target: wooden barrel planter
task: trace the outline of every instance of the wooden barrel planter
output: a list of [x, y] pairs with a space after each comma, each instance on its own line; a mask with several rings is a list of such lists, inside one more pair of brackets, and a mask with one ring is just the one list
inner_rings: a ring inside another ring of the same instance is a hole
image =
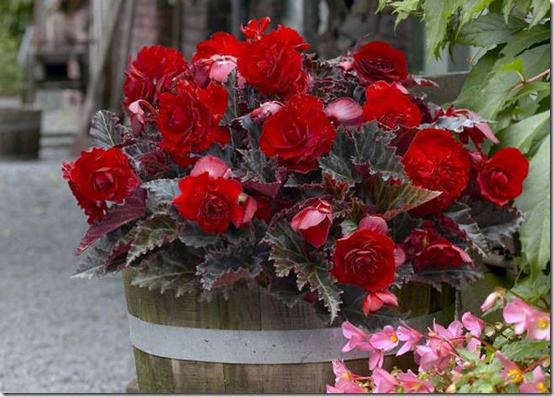
[[41, 121], [42, 111], [38, 110], [18, 108], [0, 108], [0, 159], [35, 159], [39, 156]]
[[[233, 290], [228, 299], [216, 298], [210, 302], [200, 302], [192, 295], [176, 298], [169, 292], [164, 294], [131, 285], [132, 269], [123, 273], [129, 316], [129, 323], [140, 393], [323, 393], [327, 384], [333, 384], [334, 378], [330, 361], [341, 356], [340, 349], [346, 343], [338, 324], [330, 326], [322, 321], [308, 303], [289, 308], [256, 285]], [[441, 323], [452, 321], [454, 314], [454, 291], [446, 287], [440, 292], [424, 284], [411, 284], [398, 292], [400, 303], [400, 312], [420, 319], [415, 321], [421, 329], [431, 324], [435, 315]], [[362, 374], [368, 371], [367, 353], [343, 358], [353, 371]], [[386, 358], [385, 367], [397, 366], [404, 368], [413, 366], [413, 361], [408, 357], [397, 358], [391, 355]]]

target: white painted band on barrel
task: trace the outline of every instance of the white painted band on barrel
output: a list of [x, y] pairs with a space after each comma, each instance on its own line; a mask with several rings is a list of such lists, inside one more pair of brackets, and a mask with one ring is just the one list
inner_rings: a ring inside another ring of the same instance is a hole
[[[328, 362], [334, 359], [359, 359], [368, 357], [368, 353], [356, 351], [345, 353], [341, 351], [346, 342], [340, 328], [301, 329], [293, 330], [233, 330], [194, 328], [163, 325], [146, 322], [128, 313], [131, 341], [134, 346], [143, 352], [160, 357], [172, 359], [219, 363], [244, 364], [287, 364]], [[434, 317], [441, 323], [441, 319], [454, 312], [452, 306], [435, 313], [410, 319], [406, 321], [410, 326], [422, 330], [431, 325]], [[391, 319], [391, 326], [399, 321], [396, 319]]]

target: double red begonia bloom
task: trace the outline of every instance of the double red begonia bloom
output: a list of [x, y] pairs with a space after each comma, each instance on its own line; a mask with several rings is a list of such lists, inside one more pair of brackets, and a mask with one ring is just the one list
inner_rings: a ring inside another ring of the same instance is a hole
[[417, 215], [425, 215], [439, 212], [447, 208], [452, 201], [459, 197], [468, 184], [470, 172], [470, 157], [462, 145], [454, 139], [448, 131], [439, 129], [428, 128], [419, 131], [410, 144], [402, 159], [402, 163], [406, 173], [416, 186], [442, 192], [439, 196], [417, 207], [414, 211]]
[[357, 73], [361, 82], [366, 85], [379, 80], [383, 80], [389, 82], [397, 82], [406, 80], [408, 76], [406, 58], [403, 52], [392, 47], [387, 43], [379, 41], [374, 41], [364, 45], [353, 54], [353, 67]]
[[394, 254], [395, 244], [387, 234], [375, 228], [362, 228], [336, 241], [336, 247], [333, 255], [334, 265], [330, 272], [339, 283], [353, 285], [370, 292], [375, 292], [385, 290], [393, 283], [395, 275], [395, 263]]
[[331, 204], [324, 200], [318, 199], [315, 202], [299, 211], [292, 219], [290, 224], [292, 229], [301, 233], [306, 242], [316, 248], [319, 248], [325, 244], [333, 221], [333, 210]]
[[416, 127], [420, 125], [422, 120], [422, 116], [418, 106], [410, 100], [410, 97], [399, 89], [396, 84], [390, 84], [384, 81], [377, 81], [366, 88], [366, 101], [363, 107], [365, 121], [376, 121], [389, 128], [404, 127]]
[[501, 149], [483, 163], [477, 177], [477, 181], [482, 195], [488, 200], [501, 207], [516, 198], [522, 193], [523, 183], [528, 174], [529, 168], [529, 160], [516, 148], [508, 147]]
[[303, 66], [302, 56], [298, 51], [307, 47], [300, 35], [291, 28], [281, 27], [255, 41], [249, 42], [246, 52], [238, 60], [238, 71], [245, 80], [265, 95], [274, 95], [285, 97], [295, 94], [306, 92], [308, 85], [308, 75]]
[[229, 178], [231, 172], [224, 162], [212, 156], [206, 156], [197, 161], [190, 175], [183, 178], [179, 183], [181, 194], [174, 198], [173, 203], [182, 217], [198, 223], [201, 230], [207, 233], [223, 233], [227, 231], [231, 222], [237, 227], [249, 222], [256, 211], [256, 201], [242, 192], [242, 185], [237, 181]]
[[191, 153], [198, 153], [206, 150], [215, 144], [225, 145], [230, 139], [229, 129], [219, 126], [227, 107], [227, 91], [219, 85], [211, 84], [205, 88], [198, 88], [185, 81], [178, 81], [175, 93], [162, 93], [159, 99], [160, 105], [158, 117], [158, 123], [162, 139], [159, 145], [168, 152], [177, 163], [183, 165], [189, 165], [187, 159]]
[[83, 152], [77, 161], [63, 164], [62, 172], [79, 204], [84, 210], [90, 224], [102, 220], [107, 209], [107, 202], [122, 203], [139, 186], [140, 182], [134, 171], [129, 164], [128, 158], [121, 149], [116, 147], [108, 149], [94, 148], [89, 151]]
[[247, 46], [247, 44], [238, 40], [234, 35], [224, 32], [216, 32], [209, 39], [197, 44], [196, 51], [192, 58], [196, 77], [203, 85], [207, 84], [210, 80], [222, 83], [227, 81], [228, 75], [236, 68], [237, 62], [244, 52]]
[[142, 48], [137, 57], [129, 66], [127, 71], [123, 89], [124, 91], [124, 104], [126, 108], [132, 103], [138, 100], [144, 100], [154, 105], [158, 94], [169, 89], [173, 79], [178, 76], [188, 73], [188, 65], [180, 52], [174, 49], [156, 45]]
[[270, 158], [277, 157], [279, 161], [291, 171], [306, 173], [317, 168], [317, 160], [321, 155], [330, 152], [336, 136], [336, 130], [325, 114], [323, 104], [318, 98], [308, 95], [297, 95], [290, 98], [288, 102], [276, 113], [267, 118], [263, 125], [262, 133], [260, 139], [260, 147], [264, 154]]
[[417, 229], [413, 230], [403, 243], [403, 248], [406, 253], [408, 260], [412, 262], [416, 270], [421, 270], [427, 268], [449, 268], [462, 266], [463, 264], [472, 265], [473, 263], [470, 256], [463, 250], [452, 243], [440, 235], [432, 228], [426, 228], [424, 229]]

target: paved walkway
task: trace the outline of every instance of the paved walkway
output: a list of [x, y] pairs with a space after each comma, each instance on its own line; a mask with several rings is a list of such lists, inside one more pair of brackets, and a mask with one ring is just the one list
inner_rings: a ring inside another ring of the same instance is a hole
[[84, 218], [61, 177], [59, 161], [0, 162], [0, 391], [24, 393], [97, 393], [102, 392], [123, 393], [128, 382], [134, 375], [134, 366], [128, 335], [125, 306], [120, 277], [113, 277], [92, 280], [70, 279], [75, 263], [73, 251], [86, 227]]

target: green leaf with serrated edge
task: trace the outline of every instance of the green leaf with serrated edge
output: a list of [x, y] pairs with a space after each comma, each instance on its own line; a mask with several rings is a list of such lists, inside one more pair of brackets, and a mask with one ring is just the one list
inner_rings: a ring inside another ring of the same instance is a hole
[[527, 277], [523, 280], [519, 280], [512, 289], [513, 295], [529, 303], [539, 305], [540, 307], [544, 307], [544, 300], [549, 301], [550, 299], [550, 277], [541, 273], [538, 277]]
[[472, 283], [483, 277], [483, 273], [475, 268], [465, 265], [455, 268], [428, 268], [417, 271], [414, 275], [412, 281], [418, 281], [430, 284], [435, 288], [439, 290], [441, 289], [443, 284], [448, 284], [458, 289], [464, 286]]
[[487, 48], [499, 44], [508, 42], [516, 32], [518, 32], [526, 27], [525, 21], [510, 17], [507, 24], [502, 15], [494, 13], [488, 13], [478, 17], [461, 28], [460, 34], [457, 38], [458, 44]]
[[438, 58], [445, 43], [447, 31], [447, 21], [454, 15], [456, 11], [464, 2], [460, 0], [424, 0], [423, 5], [424, 16], [426, 32], [428, 52]]
[[194, 262], [191, 262], [191, 256], [186, 253], [182, 248], [171, 248], [151, 254], [156, 256], [152, 264], [143, 268], [134, 275], [131, 284], [135, 286], [152, 290], [157, 290], [162, 294], [169, 290], [174, 290], [177, 297], [187, 294], [195, 293], [199, 287], [197, 278], [195, 276], [195, 269]]
[[271, 248], [269, 259], [273, 262], [277, 277], [285, 277], [294, 272], [297, 277], [297, 285], [300, 290], [308, 285], [311, 292], [317, 292], [319, 299], [330, 313], [331, 322], [336, 318], [340, 309], [341, 300], [340, 297], [341, 292], [329, 273], [328, 266], [321, 257], [315, 258], [315, 253], [309, 253], [307, 248], [300, 235], [292, 230], [286, 220], [282, 220], [267, 232], [266, 241], [270, 244]]
[[521, 213], [515, 207], [499, 207], [487, 201], [473, 201], [471, 207], [471, 215], [478, 225], [481, 232], [489, 241], [502, 244], [503, 239], [510, 239], [520, 226], [523, 220]]
[[524, 155], [530, 155], [534, 154], [532, 150], [534, 148], [550, 133], [550, 111], [545, 111], [511, 125], [503, 129], [496, 134], [501, 143], [495, 147], [495, 151], [503, 147], [517, 147]]
[[353, 164], [357, 166], [368, 166], [370, 174], [380, 176], [385, 180], [392, 178], [399, 180], [407, 180], [401, 161], [401, 157], [396, 154], [396, 149], [390, 145], [391, 141], [395, 138], [395, 134], [389, 132], [379, 128], [377, 124], [373, 122], [364, 124], [359, 132], [353, 133], [352, 138], [354, 145], [354, 152], [351, 158]]
[[254, 243], [244, 240], [233, 245], [230, 245], [223, 249], [207, 251], [204, 260], [197, 268], [197, 273], [201, 278], [201, 283], [204, 290], [209, 291], [219, 289], [226, 289], [241, 280], [250, 279], [254, 279], [262, 270], [261, 263], [264, 258], [263, 253], [263, 248]]
[[219, 244], [223, 243], [222, 242], [221, 236], [217, 234], [212, 234], [206, 233], [201, 230], [196, 223], [192, 222], [183, 222], [180, 228], [178, 236], [179, 241], [180, 241], [188, 247], [195, 248], [202, 248]]
[[235, 118], [237, 118], [239, 113], [238, 106], [237, 95], [236, 74], [236, 70], [233, 70], [228, 76], [224, 86], [227, 92], [227, 103], [228, 103], [226, 111], [220, 124], [224, 126], [229, 126]]
[[120, 124], [118, 116], [114, 113], [106, 110], [101, 110], [94, 115], [91, 122], [90, 135], [93, 141], [93, 146], [108, 148], [115, 146], [122, 143], [122, 137], [125, 127]]
[[396, 155], [395, 150], [390, 144], [395, 135], [379, 128], [376, 123], [365, 123], [360, 130], [351, 135], [342, 128], [338, 129], [334, 146], [329, 154], [320, 158], [319, 163], [323, 173], [327, 173], [337, 181], [346, 182], [352, 185], [361, 179], [360, 175], [366, 172], [372, 175], [379, 175], [386, 180], [393, 178], [402, 180], [406, 179], [400, 156]]
[[408, 211], [433, 199], [439, 196], [440, 192], [424, 189], [413, 185], [409, 182], [393, 183], [388, 182], [376, 177], [371, 177], [366, 183], [364, 192], [368, 200], [377, 207], [377, 211], [382, 214], [387, 219], [391, 219], [403, 212]]
[[542, 340], [523, 339], [521, 340], [512, 342], [503, 346], [502, 349], [502, 353], [509, 359], [515, 362], [520, 363], [527, 364], [537, 359], [550, 356], [550, 347], [548, 341]]
[[453, 202], [443, 214], [447, 217], [454, 221], [460, 230], [463, 231], [473, 247], [482, 255], [487, 255], [489, 252], [489, 245], [485, 236], [481, 231], [477, 222], [471, 215], [471, 207], [461, 202]]
[[163, 214], [157, 214], [137, 223], [136, 227], [137, 231], [127, 256], [127, 264], [130, 264], [141, 256], [157, 248], [161, 247], [174, 241], [179, 237], [179, 232], [176, 223], [170, 216]]
[[114, 247], [124, 234], [121, 230], [116, 230], [101, 238], [88, 248], [84, 255], [81, 255], [76, 272], [72, 276], [72, 278], [90, 278], [103, 275], [108, 272], [107, 265]]
[[514, 57], [518, 55], [523, 51], [533, 46], [550, 40], [550, 30], [548, 25], [539, 25], [523, 31], [519, 32], [513, 36], [501, 50], [501, 54], [508, 57]]
[[334, 180], [348, 183], [349, 185], [353, 185], [355, 181], [355, 178], [352, 172], [351, 165], [348, 160], [354, 155], [354, 145], [352, 140], [343, 129], [339, 129], [332, 149], [329, 154], [318, 159], [319, 165], [323, 173], [329, 174]]
[[146, 200], [147, 206], [151, 211], [155, 211], [161, 208], [167, 208], [172, 205], [173, 200], [180, 192], [178, 185], [179, 179], [158, 179], [147, 182], [141, 186], [147, 191], [147, 198]]
[[550, 7], [550, 0], [531, 0], [531, 17], [530, 24], [531, 26], [535, 25], [549, 15]]
[[516, 204], [524, 213], [526, 218], [520, 229], [520, 238], [522, 245], [523, 258], [531, 275], [535, 277], [545, 268], [550, 260], [550, 150], [550, 136], [544, 139], [537, 152], [530, 162], [529, 174], [523, 185], [523, 192], [520, 197], [516, 199]]

